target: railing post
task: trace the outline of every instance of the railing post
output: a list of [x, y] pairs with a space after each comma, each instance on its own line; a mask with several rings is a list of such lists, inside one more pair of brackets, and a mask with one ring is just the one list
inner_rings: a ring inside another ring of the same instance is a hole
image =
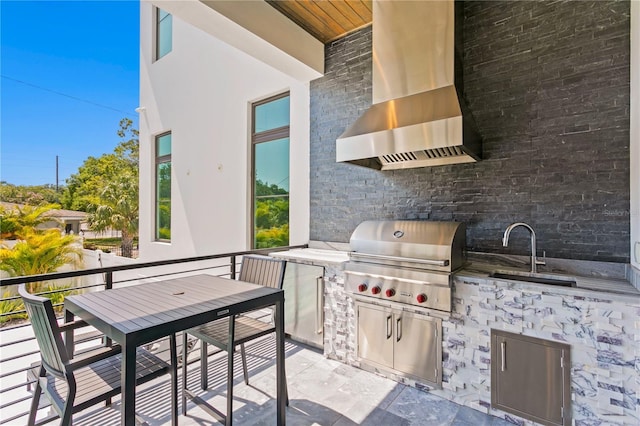
[[[105, 273], [105, 290], [109, 290], [113, 289], [113, 273], [114, 272], [110, 271]], [[109, 347], [112, 346], [112, 339], [105, 336], [104, 341], [105, 346]]]
[[105, 275], [105, 290], [109, 290], [113, 288], [113, 272], [106, 272]]
[[232, 279], [236, 279], [236, 256], [234, 255], [232, 256], [231, 256], [230, 275], [231, 275], [230, 278]]

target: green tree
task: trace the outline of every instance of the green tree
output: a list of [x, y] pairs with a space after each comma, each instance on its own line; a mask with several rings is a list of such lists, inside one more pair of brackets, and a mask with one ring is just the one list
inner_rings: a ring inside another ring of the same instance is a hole
[[270, 185], [266, 183], [259, 179], [257, 179], [255, 185], [255, 190], [256, 196], [277, 195], [287, 195], [288, 191], [285, 189], [280, 187], [275, 184]]
[[67, 186], [63, 199], [64, 205], [71, 209], [89, 212], [88, 221], [91, 229], [98, 232], [110, 229], [121, 231], [123, 256], [131, 257], [134, 239], [138, 232], [138, 176], [139, 148], [138, 131], [132, 127], [133, 123], [130, 119], [121, 119], [118, 134], [122, 139], [111, 154], [105, 154], [98, 158], [89, 157], [79, 169], [77, 174], [72, 175], [67, 181]]
[[[11, 208], [0, 207], [0, 216], [3, 238], [8, 239], [18, 240], [12, 248], [5, 244], [0, 245], [0, 269], [6, 272], [11, 276], [21, 276], [43, 274], [57, 271], [61, 267], [68, 264], [78, 267], [82, 265], [82, 248], [77, 237], [70, 235], [62, 235], [59, 229], [38, 229], [37, 227], [46, 222], [53, 221], [58, 222], [55, 218], [50, 217], [47, 213], [60, 206], [52, 204], [45, 206], [27, 206]], [[30, 286], [29, 291], [39, 291], [39, 284], [35, 283]]]
[[170, 240], [171, 236], [171, 162], [166, 162], [161, 164], [157, 168], [157, 186], [156, 190], [157, 204], [157, 224], [158, 234], [156, 237], [163, 240]]
[[32, 206], [28, 205], [9, 207], [0, 206], [0, 236], [4, 239], [12, 240], [19, 239], [23, 239], [25, 234], [36, 228], [37, 226], [50, 221], [59, 222], [54, 218], [47, 215], [50, 210], [59, 208], [58, 204], [49, 204], [41, 206]]
[[66, 186], [61, 199], [62, 205], [68, 209], [88, 212], [90, 205], [100, 204], [99, 198], [109, 183], [119, 176], [126, 175], [135, 178], [137, 185], [139, 149], [138, 131], [132, 127], [134, 122], [125, 118], [120, 121], [117, 133], [122, 140], [116, 147], [113, 153], [105, 154], [99, 157], [89, 157], [78, 170], [78, 172], [70, 176], [66, 181]]
[[133, 253], [133, 243], [138, 231], [138, 186], [137, 175], [133, 176], [126, 174], [117, 177], [106, 185], [99, 198], [98, 202], [89, 206], [89, 213], [88, 220], [90, 228], [96, 231], [103, 231], [109, 229], [116, 229], [121, 232], [122, 246], [122, 255], [125, 257], [132, 257]]
[[66, 187], [62, 197], [62, 206], [68, 209], [80, 211], [87, 211], [90, 204], [96, 202], [100, 193], [108, 181], [109, 177], [114, 176], [117, 168], [115, 155], [111, 154], [105, 154], [98, 158], [94, 157], [87, 158], [79, 168], [77, 173], [70, 176], [66, 181]]
[[268, 184], [258, 179], [255, 184], [256, 199], [255, 212], [255, 244], [256, 248], [264, 248], [285, 246], [289, 244], [289, 199], [287, 190], [274, 184]]
[[[58, 229], [50, 229], [39, 231], [32, 228], [24, 227], [21, 231], [21, 239], [11, 248], [4, 244], [0, 246], [0, 270], [7, 272], [11, 276], [22, 276], [43, 274], [57, 271], [60, 267], [70, 264], [76, 267], [82, 266], [82, 248], [78, 241], [78, 237], [71, 235], [62, 235]], [[35, 292], [39, 291], [38, 283], [31, 283], [28, 291]]]
[[61, 193], [57, 192], [55, 186], [50, 184], [30, 186], [26, 185], [15, 185], [2, 181], [0, 184], [0, 200], [6, 202], [12, 203], [33, 205], [58, 204], [61, 202]]

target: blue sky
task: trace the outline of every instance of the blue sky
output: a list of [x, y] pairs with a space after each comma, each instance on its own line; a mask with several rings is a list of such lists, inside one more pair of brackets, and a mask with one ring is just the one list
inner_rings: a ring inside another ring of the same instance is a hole
[[59, 156], [59, 181], [61, 185], [89, 157], [110, 153], [120, 140], [116, 134], [120, 119], [127, 117], [133, 119], [137, 129], [137, 116], [135, 112], [139, 97], [139, 1], [14, 1], [0, 0], [0, 151], [0, 179], [9, 183], [23, 185], [56, 184], [55, 155]]

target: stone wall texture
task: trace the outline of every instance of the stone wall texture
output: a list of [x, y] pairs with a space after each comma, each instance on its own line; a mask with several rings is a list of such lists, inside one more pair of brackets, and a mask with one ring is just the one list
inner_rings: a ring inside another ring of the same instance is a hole
[[[486, 278], [458, 275], [454, 278], [454, 294], [451, 314], [375, 300], [380, 305], [389, 306], [419, 315], [427, 315], [442, 319], [442, 389], [436, 389], [433, 385], [374, 368], [376, 373], [413, 387], [419, 388], [460, 404], [504, 419], [516, 425], [535, 426], [534, 422], [491, 407], [491, 329], [570, 344], [571, 403], [570, 424], [578, 426], [635, 426], [640, 424], [640, 333], [640, 300], [635, 296], [626, 296], [551, 286], [518, 284]], [[357, 354], [357, 316], [354, 298], [344, 290], [344, 272], [334, 266], [325, 269], [325, 291], [324, 354], [329, 358], [370, 370], [360, 363]]]
[[484, 278], [456, 277], [453, 313], [450, 319], [443, 321], [443, 389], [433, 392], [455, 402], [507, 419], [512, 423], [530, 426], [538, 424], [491, 408], [491, 330], [496, 329], [547, 340], [563, 342], [570, 345], [571, 371], [571, 425], [637, 425], [640, 421], [640, 379], [637, 373], [640, 363], [640, 325], [637, 320], [640, 310], [637, 297], [618, 297], [598, 292], [585, 295], [574, 290], [564, 290], [557, 287], [521, 286]]
[[500, 237], [509, 223], [523, 221], [535, 227], [539, 249], [549, 257], [629, 263], [630, 204], [629, 185], [629, 118], [630, 4], [626, 1], [513, 1], [509, 2], [465, 2], [463, 23], [464, 49], [464, 94], [483, 140], [483, 160], [477, 163], [383, 172], [335, 162], [335, 140], [371, 103], [372, 60], [371, 27], [362, 29], [326, 46], [326, 76], [311, 82], [311, 240], [346, 242], [360, 221], [372, 219], [414, 219], [459, 221], [467, 224], [467, 250], [528, 255], [528, 236], [522, 228], [513, 232], [509, 248], [503, 249]]

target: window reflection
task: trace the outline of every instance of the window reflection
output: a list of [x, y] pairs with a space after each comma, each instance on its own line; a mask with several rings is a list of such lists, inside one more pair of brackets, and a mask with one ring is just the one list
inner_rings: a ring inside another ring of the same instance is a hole
[[255, 105], [253, 109], [253, 163], [254, 167], [253, 192], [254, 197], [253, 214], [254, 248], [265, 248], [289, 245], [289, 167], [290, 163], [289, 152], [289, 96], [286, 94], [271, 100]]
[[172, 15], [161, 9], [157, 8], [156, 11], [156, 60], [161, 58], [172, 50]]
[[155, 236], [156, 240], [163, 240], [167, 241], [171, 239], [171, 133], [167, 133], [156, 138], [156, 229]]

